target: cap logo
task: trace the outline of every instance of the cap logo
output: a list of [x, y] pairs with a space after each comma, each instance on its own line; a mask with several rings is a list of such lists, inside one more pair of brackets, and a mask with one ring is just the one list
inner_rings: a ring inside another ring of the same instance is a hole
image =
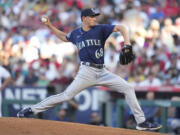
[[97, 13], [97, 10], [95, 8], [91, 8], [91, 10], [95, 13]]

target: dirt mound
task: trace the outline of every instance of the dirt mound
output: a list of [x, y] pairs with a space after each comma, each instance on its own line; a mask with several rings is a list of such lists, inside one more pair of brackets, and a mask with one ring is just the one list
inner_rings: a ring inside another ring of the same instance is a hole
[[0, 135], [164, 135], [164, 134], [148, 132], [144, 132], [135, 130], [130, 130], [117, 128], [105, 127], [94, 126], [90, 125], [74, 123], [66, 122], [61, 122], [45, 120], [35, 119], [29, 119], [25, 118], [19, 119], [21, 118], [16, 118], [2, 117], [4, 118], [0, 118]]

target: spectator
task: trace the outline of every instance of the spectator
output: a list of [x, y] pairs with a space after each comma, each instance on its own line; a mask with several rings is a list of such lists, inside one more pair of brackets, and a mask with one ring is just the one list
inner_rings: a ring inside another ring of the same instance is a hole
[[160, 80], [161, 79], [156, 78], [156, 77], [151, 71], [148, 75], [147, 79], [145, 79], [142, 83], [141, 81], [140, 86], [161, 86], [162, 84]]
[[166, 17], [170, 17], [174, 19], [178, 16], [178, 10], [179, 12], [177, 2], [176, 0], [166, 0], [166, 3], [164, 7], [164, 12]]
[[25, 78], [24, 82], [26, 85], [35, 86], [36, 83], [38, 79], [38, 77], [35, 73], [35, 70], [33, 69], [29, 69], [27, 76]]
[[172, 85], [171, 82], [171, 76], [168, 74], [163, 77], [165, 77], [164, 82], [164, 84], [162, 85], [167, 86], [171, 86]]
[[48, 66], [46, 73], [45, 71], [45, 76], [48, 80], [52, 81], [53, 80], [57, 77], [58, 72], [54, 63], [52, 62], [50, 62]]
[[79, 106], [78, 105], [74, 99], [73, 97], [73, 99], [66, 102], [64, 102], [62, 103], [61, 108], [64, 108], [62, 109], [66, 110], [66, 116], [68, 117], [69, 121], [74, 122], [75, 122], [75, 118], [76, 112], [77, 111]]
[[[158, 107], [152, 106], [142, 106], [142, 108], [144, 112], [146, 117], [149, 121], [154, 122], [154, 120], [156, 116], [159, 109]], [[146, 95], [146, 100], [153, 101], [155, 98], [155, 93], [153, 92], [147, 92]]]
[[24, 84], [24, 77], [21, 72], [21, 70], [19, 71], [18, 69], [15, 73], [15, 77], [13, 82], [14, 86], [23, 86]]
[[133, 87], [138, 86], [139, 86], [140, 82], [141, 82], [140, 78], [140, 74], [136, 73], [134, 76], [134, 81], [130, 83]]
[[[2, 102], [2, 98], [1, 91], [9, 84], [11, 80], [11, 76], [8, 70], [4, 68], [4, 67], [0, 65], [0, 117], [2, 117], [2, 109], [1, 111], [2, 107], [1, 109]], [[4, 82], [3, 80], [4, 78]]]
[[[173, 130], [175, 134], [180, 134], [180, 107], [176, 107], [175, 110], [175, 114], [174, 118], [173, 118], [169, 120], [170, 122], [169, 121], [170, 125], [170, 126]], [[180, 97], [174, 96], [174, 98], [173, 96], [171, 100], [174, 101], [180, 101]]]
[[170, 56], [170, 61], [167, 62], [165, 66], [166, 72], [166, 74], [170, 75], [171, 79], [170, 81], [172, 85], [176, 85], [174, 84], [178, 83], [178, 75], [180, 68], [179, 66], [178, 68], [178, 57], [176, 53], [172, 53]]
[[151, 39], [152, 39], [152, 40], [155, 45], [160, 36], [160, 22], [159, 21], [154, 19], [154, 21], [153, 19], [150, 23], [150, 25], [147, 31], [147, 35], [146, 36]]
[[180, 17], [178, 17], [177, 19], [176, 17], [175, 24], [175, 35], [176, 33], [179, 38], [180, 36]]
[[92, 125], [102, 126], [106, 126], [107, 125], [103, 122], [102, 122], [100, 117], [98, 113], [99, 112], [92, 112], [91, 115], [91, 121], [88, 123]]
[[43, 86], [45, 87], [49, 84], [49, 80], [46, 78], [44, 73], [40, 73], [39, 77], [36, 83], [36, 86], [44, 87]]
[[161, 40], [162, 42], [166, 47], [169, 51], [171, 54], [174, 50], [174, 46], [175, 48], [174, 43], [173, 36], [175, 28], [174, 27], [171, 19], [169, 18], [168, 18], [164, 20], [164, 27], [162, 28], [161, 35]]
[[67, 113], [65, 109], [60, 109], [58, 112], [57, 116], [53, 119], [55, 120], [58, 121], [64, 121], [68, 122], [69, 120], [67, 116]]

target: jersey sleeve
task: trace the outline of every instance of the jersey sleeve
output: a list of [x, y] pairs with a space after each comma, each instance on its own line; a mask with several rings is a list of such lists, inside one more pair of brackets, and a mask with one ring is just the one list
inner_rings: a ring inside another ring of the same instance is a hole
[[105, 41], [113, 31], [114, 27], [116, 26], [114, 25], [103, 24], [102, 27]]
[[66, 39], [71, 42], [74, 43], [73, 35], [71, 31], [70, 34], [69, 32], [66, 36]]

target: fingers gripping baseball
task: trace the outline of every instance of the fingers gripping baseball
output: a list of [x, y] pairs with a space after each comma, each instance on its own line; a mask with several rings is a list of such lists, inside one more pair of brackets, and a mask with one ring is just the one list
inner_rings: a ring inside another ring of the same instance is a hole
[[46, 25], [48, 26], [50, 23], [48, 16], [42, 16], [41, 18], [41, 22]]

